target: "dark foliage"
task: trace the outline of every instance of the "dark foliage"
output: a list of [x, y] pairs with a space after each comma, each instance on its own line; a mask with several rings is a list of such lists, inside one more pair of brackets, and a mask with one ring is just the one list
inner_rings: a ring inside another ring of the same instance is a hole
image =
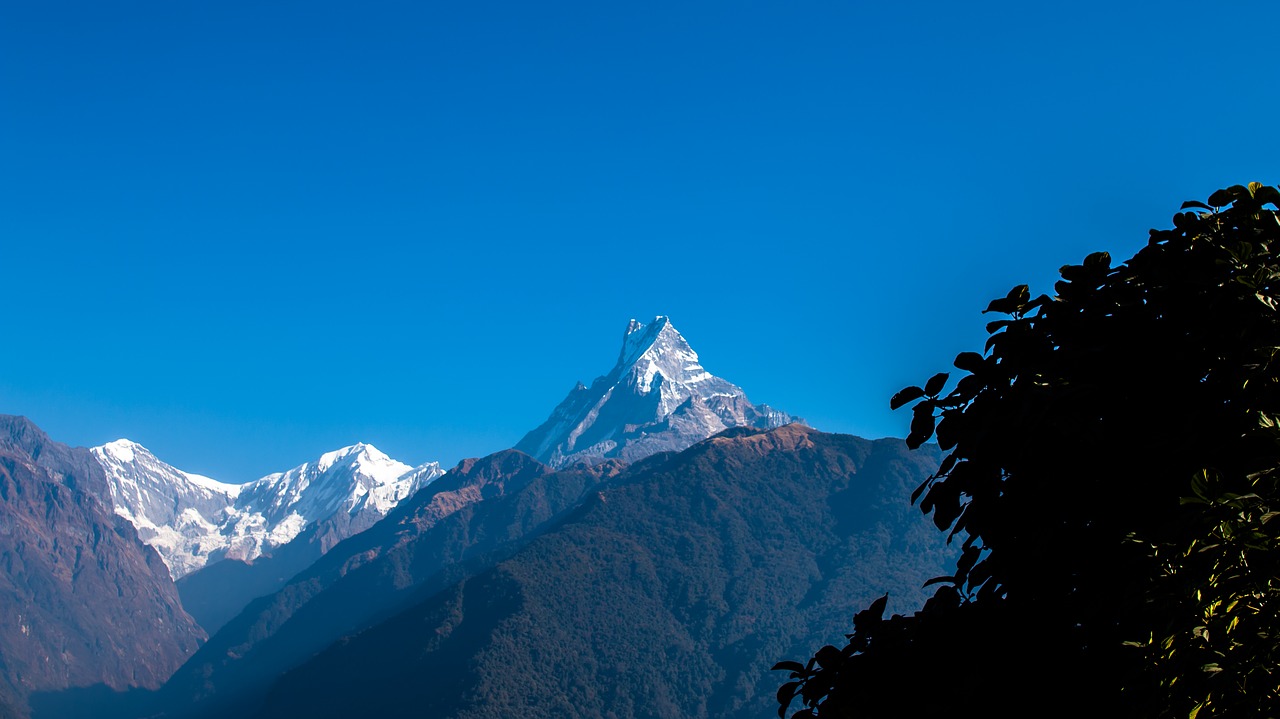
[[793, 678], [779, 690], [780, 716], [797, 700], [803, 707], [792, 716], [873, 717], [945, 713], [950, 716], [1103, 714], [1143, 717], [1251, 717], [1280, 715], [1279, 523], [1280, 509], [1280, 366], [1278, 222], [1277, 189], [1253, 184], [1218, 191], [1205, 203], [1187, 202], [1169, 230], [1153, 231], [1147, 246], [1119, 267], [1103, 252], [1062, 269], [1055, 295], [1032, 298], [1025, 285], [992, 302], [986, 352], [959, 354], [954, 365], [965, 374], [948, 393], [946, 373], [897, 394], [893, 408], [915, 402], [908, 445], [918, 447], [934, 436], [948, 456], [912, 497], [940, 530], [963, 543], [958, 566], [919, 613], [885, 619], [881, 602], [857, 615], [847, 647], [825, 647], [806, 663], [779, 663]]

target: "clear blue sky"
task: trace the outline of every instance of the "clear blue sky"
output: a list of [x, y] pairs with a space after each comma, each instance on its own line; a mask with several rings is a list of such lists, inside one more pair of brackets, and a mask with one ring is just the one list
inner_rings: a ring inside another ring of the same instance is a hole
[[668, 313], [711, 370], [745, 388], [750, 397], [806, 417], [818, 428], [870, 436], [904, 435], [909, 418], [886, 407], [891, 393], [946, 367], [957, 352], [982, 346], [985, 302], [1021, 281], [1046, 292], [1058, 266], [1103, 248], [1126, 258], [1186, 200], [1239, 181], [1280, 182], [1274, 33], [1280, 13], [1272, 3], [845, 3], [823, 2], [534, 3], [456, 2], [50, 2], [0, 4], [0, 276], [5, 316], [0, 365], [0, 412], [27, 415], [60, 440], [87, 446], [127, 435], [177, 466], [231, 481], [250, 480], [359, 439], [410, 463], [480, 455], [509, 446], [542, 420], [578, 379], [588, 382], [612, 366], [627, 319]]

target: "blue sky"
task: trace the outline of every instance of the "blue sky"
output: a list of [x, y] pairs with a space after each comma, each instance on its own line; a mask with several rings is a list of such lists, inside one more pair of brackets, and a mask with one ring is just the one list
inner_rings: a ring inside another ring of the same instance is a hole
[[58, 439], [87, 446], [127, 435], [177, 466], [231, 481], [248, 480], [361, 440], [407, 462], [454, 461], [508, 447], [542, 420], [578, 379], [588, 382], [612, 366], [627, 319], [667, 313], [711, 370], [745, 388], [750, 397], [806, 417], [818, 428], [875, 437], [905, 434], [909, 417], [886, 408], [891, 393], [947, 367], [957, 352], [982, 346], [985, 302], [1021, 282], [1049, 291], [1057, 267], [1099, 249], [1127, 258], [1187, 200], [1240, 181], [1278, 182], [1273, 37], [1278, 12], [1268, 4], [1116, 3], [685, 3], [173, 2], [67, 3], [58, 1], [0, 5], [0, 258], [7, 322], [0, 362], [0, 412], [28, 415]]

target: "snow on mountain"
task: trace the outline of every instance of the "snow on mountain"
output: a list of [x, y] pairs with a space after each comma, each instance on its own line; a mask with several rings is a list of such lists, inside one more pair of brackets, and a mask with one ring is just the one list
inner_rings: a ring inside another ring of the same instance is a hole
[[372, 446], [361, 443], [324, 454], [318, 460], [241, 485], [230, 484], [179, 470], [159, 460], [143, 446], [123, 439], [90, 450], [107, 474], [115, 512], [133, 523], [143, 540], [157, 549], [176, 579], [223, 558], [250, 561], [294, 539], [308, 525], [343, 511], [351, 515], [371, 514], [381, 518], [401, 501], [444, 473], [435, 462], [415, 468], [393, 460]]
[[218, 531], [241, 489], [240, 485], [229, 484], [179, 470], [159, 460], [144, 447], [124, 438], [89, 450], [106, 472], [114, 512], [134, 524], [141, 539], [158, 551], [175, 579], [204, 565], [211, 553], [225, 546], [225, 540]]
[[631, 462], [661, 451], [678, 451], [730, 427], [745, 426], [768, 429], [803, 420], [765, 405], [752, 405], [741, 388], [704, 370], [695, 351], [664, 315], [645, 325], [632, 318], [625, 332], [619, 359], [610, 373], [596, 379], [589, 388], [579, 383], [541, 426], [527, 434], [515, 447], [556, 468], [576, 462], [615, 458]]

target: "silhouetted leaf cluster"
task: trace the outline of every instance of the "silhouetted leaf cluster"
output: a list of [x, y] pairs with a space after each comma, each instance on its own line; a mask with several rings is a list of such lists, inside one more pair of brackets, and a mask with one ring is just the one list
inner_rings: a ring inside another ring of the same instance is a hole
[[780, 717], [798, 700], [797, 717], [869, 717], [937, 712], [963, 716], [1033, 709], [1037, 715], [1107, 714], [1160, 717], [1280, 715], [1280, 550], [1280, 473], [1280, 337], [1278, 244], [1280, 190], [1255, 184], [1217, 191], [1205, 203], [1187, 202], [1169, 230], [1152, 230], [1147, 247], [1119, 266], [1103, 251], [1061, 269], [1054, 295], [1033, 296], [1024, 284], [990, 303], [986, 312], [1005, 316], [989, 323], [985, 351], [960, 353], [953, 364], [966, 374], [947, 392], [945, 372], [893, 396], [892, 408], [914, 404], [908, 446], [918, 447], [933, 437], [948, 455], [911, 498], [949, 538], [963, 539], [956, 568], [919, 613], [885, 619], [879, 603], [858, 615], [846, 648], [825, 647], [806, 663], [784, 662], [775, 667], [792, 674], [778, 694]]

